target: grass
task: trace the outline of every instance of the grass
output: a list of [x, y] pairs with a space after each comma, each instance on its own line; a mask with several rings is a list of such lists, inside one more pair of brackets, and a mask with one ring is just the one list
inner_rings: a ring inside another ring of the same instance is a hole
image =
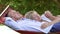
[[44, 11], [49, 10], [51, 11], [53, 15], [60, 15], [60, 8], [59, 7], [54, 1], [50, 0], [0, 0], [0, 4], [6, 5], [10, 3], [11, 5], [10, 6], [14, 9], [18, 11], [24, 15], [25, 13], [31, 10], [35, 10], [40, 14], [44, 13]]

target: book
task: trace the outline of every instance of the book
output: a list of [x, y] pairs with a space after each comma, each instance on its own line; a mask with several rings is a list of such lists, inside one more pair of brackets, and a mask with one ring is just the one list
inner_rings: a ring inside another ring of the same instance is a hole
[[0, 17], [4, 14], [9, 7], [9, 5], [8, 5], [2, 10], [4, 11], [0, 11]]

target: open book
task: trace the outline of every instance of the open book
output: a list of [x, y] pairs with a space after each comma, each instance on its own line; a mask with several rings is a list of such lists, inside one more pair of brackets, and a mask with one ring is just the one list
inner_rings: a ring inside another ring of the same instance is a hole
[[7, 5], [2, 12], [1, 10], [0, 13], [0, 17], [4, 14], [9, 7], [9, 5]]

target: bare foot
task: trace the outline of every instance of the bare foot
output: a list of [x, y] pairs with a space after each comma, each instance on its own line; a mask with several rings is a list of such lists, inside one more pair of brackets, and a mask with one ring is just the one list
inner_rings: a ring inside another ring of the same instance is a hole
[[48, 17], [52, 17], [53, 16], [50, 11], [45, 11], [45, 16]]
[[45, 14], [46, 17], [52, 20], [56, 19], [56, 17], [52, 15], [53, 14], [49, 11], [46, 11]]

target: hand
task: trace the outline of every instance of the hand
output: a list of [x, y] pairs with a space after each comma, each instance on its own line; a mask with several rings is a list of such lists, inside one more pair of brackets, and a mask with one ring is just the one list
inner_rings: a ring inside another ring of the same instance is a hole
[[0, 24], [3, 24], [5, 21], [5, 17], [0, 17]]
[[42, 24], [41, 28], [43, 29], [49, 26], [48, 23], [43, 23], [45, 24]]

